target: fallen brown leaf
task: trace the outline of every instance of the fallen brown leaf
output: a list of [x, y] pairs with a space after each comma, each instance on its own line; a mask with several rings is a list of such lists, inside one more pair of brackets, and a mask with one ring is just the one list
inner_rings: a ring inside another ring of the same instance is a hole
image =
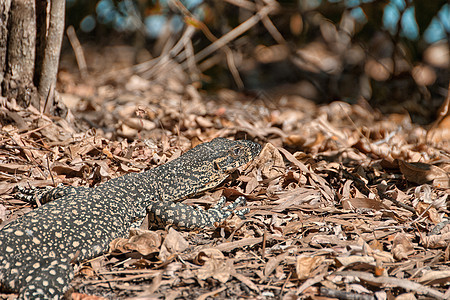
[[430, 182], [433, 186], [443, 188], [450, 188], [450, 174], [442, 169], [436, 166], [430, 164], [417, 162], [409, 163], [402, 160], [398, 160], [399, 166], [402, 173], [407, 180], [418, 184], [422, 184]]

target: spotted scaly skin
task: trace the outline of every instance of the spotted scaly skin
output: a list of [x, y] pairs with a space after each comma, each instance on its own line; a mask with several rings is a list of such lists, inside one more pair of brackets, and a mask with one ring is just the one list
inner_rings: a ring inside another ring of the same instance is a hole
[[129, 174], [111, 180], [94, 188], [58, 187], [47, 192], [47, 196], [51, 201], [7, 225], [0, 230], [0, 282], [2, 290], [19, 292], [19, 299], [62, 299], [74, 275], [71, 262], [81, 261], [95, 257], [107, 251], [111, 241], [119, 237], [126, 237], [130, 228], [145, 217], [148, 209], [153, 215], [152, 219], [186, 228], [196, 228], [213, 227], [215, 222], [223, 221], [239, 203], [235, 203], [223, 209], [218, 205], [206, 211], [182, 204], [175, 201], [217, 186], [236, 168], [253, 160], [260, 152], [262, 146], [250, 141], [232, 141], [222, 138], [217, 138], [209, 142], [200, 144], [173, 161], [145, 172], [137, 174]]

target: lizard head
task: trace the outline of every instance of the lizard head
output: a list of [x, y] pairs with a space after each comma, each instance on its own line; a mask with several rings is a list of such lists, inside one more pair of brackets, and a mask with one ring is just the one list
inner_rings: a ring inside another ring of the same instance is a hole
[[223, 172], [229, 174], [239, 167], [246, 164], [254, 159], [261, 151], [261, 145], [248, 140], [241, 140], [233, 141], [223, 138], [216, 138], [204, 145], [211, 149], [212, 167], [217, 172]]
[[203, 191], [214, 187], [218, 185], [224, 180], [237, 168], [250, 162], [260, 153], [262, 146], [252, 141], [246, 140], [240, 140], [234, 141], [223, 138], [216, 138], [209, 142], [203, 143], [197, 146], [185, 153], [186, 158], [189, 157], [192, 173], [197, 179], [196, 184], [198, 184], [197, 188], [197, 192]]

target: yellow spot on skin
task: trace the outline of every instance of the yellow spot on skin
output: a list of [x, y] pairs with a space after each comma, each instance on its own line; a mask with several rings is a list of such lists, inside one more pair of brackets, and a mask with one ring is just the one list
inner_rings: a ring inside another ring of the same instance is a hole
[[33, 268], [37, 269], [41, 266], [40, 265], [39, 263], [35, 263], [34, 265], [33, 263]]
[[24, 232], [23, 231], [17, 230], [16, 232], [15, 230], [15, 235], [18, 236], [23, 236], [24, 234]]
[[49, 284], [49, 282], [45, 280], [42, 282], [43, 287], [44, 286], [48, 286]]
[[64, 283], [63, 279], [60, 277], [59, 276], [56, 280], [59, 284], [64, 285]]
[[11, 247], [7, 246], [5, 250], [7, 250], [5, 251], [10, 253], [14, 251], [13, 250]]
[[56, 275], [56, 271], [55, 270], [51, 270], [49, 271], [50, 275], [54, 275], [52, 276]]
[[78, 247], [80, 243], [78, 241], [74, 241], [76, 242], [73, 242], [73, 247]]
[[27, 281], [25, 282], [30, 282], [32, 280], [32, 276], [27, 276], [25, 280]]
[[40, 244], [40, 240], [36, 239], [38, 238], [34, 238], [32, 239], [33, 243], [38, 244]]
[[61, 238], [62, 236], [63, 235], [59, 232], [56, 232], [55, 235], [57, 238]]

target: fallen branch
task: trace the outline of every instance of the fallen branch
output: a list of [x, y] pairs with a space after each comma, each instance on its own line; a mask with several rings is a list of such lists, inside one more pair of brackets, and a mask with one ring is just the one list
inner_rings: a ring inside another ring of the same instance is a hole
[[421, 284], [406, 279], [402, 279], [391, 277], [376, 277], [369, 273], [354, 271], [343, 271], [341, 272], [332, 273], [335, 275], [344, 276], [352, 276], [371, 283], [388, 285], [393, 286], [399, 287], [404, 289], [413, 291], [419, 294], [427, 295], [433, 297], [437, 299], [445, 299], [444, 294], [436, 290]]

